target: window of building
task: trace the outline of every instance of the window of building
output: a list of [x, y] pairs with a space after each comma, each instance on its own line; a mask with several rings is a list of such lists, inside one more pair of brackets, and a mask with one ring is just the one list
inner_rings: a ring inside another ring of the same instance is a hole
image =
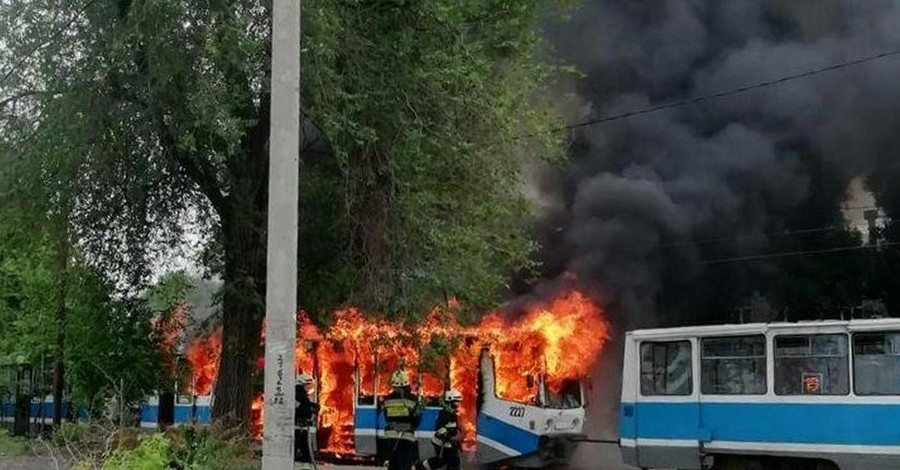
[[641, 395], [690, 395], [692, 391], [692, 372], [691, 345], [689, 341], [676, 341], [672, 342], [646, 342], [641, 344]]
[[775, 337], [774, 359], [775, 373], [775, 392], [779, 395], [844, 395], [849, 394], [848, 340], [845, 334], [819, 334], [817, 335], [787, 335]]
[[701, 345], [701, 389], [704, 394], [724, 395], [739, 394], [766, 394], [766, 341], [763, 335], [750, 336], [711, 338], [703, 339]]
[[900, 395], [900, 332], [878, 332], [876, 333], [859, 333], [853, 335], [854, 355], [854, 388], [857, 395]]

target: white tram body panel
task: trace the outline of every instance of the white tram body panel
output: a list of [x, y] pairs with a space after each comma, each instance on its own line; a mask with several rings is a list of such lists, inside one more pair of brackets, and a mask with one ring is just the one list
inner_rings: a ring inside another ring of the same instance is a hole
[[[480, 463], [487, 464], [500, 462], [526, 468], [540, 468], [567, 460], [573, 449], [572, 438], [581, 438], [585, 417], [585, 409], [583, 403], [583, 391], [580, 395], [575, 406], [564, 408], [551, 408], [519, 403], [498, 398], [495, 390], [494, 362], [486, 351], [481, 354], [481, 381], [479, 393], [481, 397], [476, 424], [477, 458]], [[539, 399], [538, 403], [546, 403], [546, 399]]]

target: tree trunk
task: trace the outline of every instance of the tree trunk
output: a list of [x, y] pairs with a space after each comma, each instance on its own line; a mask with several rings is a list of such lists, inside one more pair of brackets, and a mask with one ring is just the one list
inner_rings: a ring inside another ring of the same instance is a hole
[[251, 380], [256, 364], [255, 359], [261, 355], [261, 331], [265, 308], [266, 281], [268, 176], [269, 98], [266, 93], [257, 112], [257, 125], [242, 139], [243, 157], [229, 160], [230, 189], [222, 207], [218, 208], [224, 245], [224, 281], [222, 301], [223, 325], [222, 350], [215, 388], [212, 415], [213, 420], [243, 426], [249, 430], [250, 408], [254, 393]]
[[[261, 210], [254, 192], [247, 189], [230, 198], [230, 209], [222, 219], [222, 228], [225, 240], [225, 256], [223, 304], [223, 339], [219, 370], [214, 394], [213, 419], [233, 425], [245, 426], [249, 423], [251, 402], [254, 394], [251, 385], [251, 379], [256, 366], [256, 360], [261, 353], [261, 328], [264, 311], [266, 268], [266, 225], [265, 210]], [[250, 177], [254, 189], [260, 181]], [[261, 207], [265, 207], [264, 196]]]
[[54, 366], [53, 389], [53, 424], [56, 428], [61, 424], [64, 383], [64, 356], [66, 321], [67, 274], [68, 248], [67, 229], [63, 226], [57, 240], [56, 279], [57, 287], [56, 310], [56, 342]]

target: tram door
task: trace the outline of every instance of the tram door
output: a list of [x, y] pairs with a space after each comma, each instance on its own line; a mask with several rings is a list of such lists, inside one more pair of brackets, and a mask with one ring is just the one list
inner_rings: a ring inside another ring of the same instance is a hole
[[375, 372], [376, 368], [375, 358], [371, 357], [356, 366], [354, 374], [355, 391], [354, 396], [354, 434], [355, 450], [357, 455], [366, 456], [377, 455], [377, 438], [383, 423], [379, 411], [376, 391], [377, 379]]
[[640, 370], [636, 408], [634, 412], [636, 431], [637, 457], [642, 467], [677, 468], [700, 468], [700, 443], [710, 440], [701, 431], [699, 393], [700, 384], [698, 340], [693, 339], [646, 341], [639, 343], [639, 364]]

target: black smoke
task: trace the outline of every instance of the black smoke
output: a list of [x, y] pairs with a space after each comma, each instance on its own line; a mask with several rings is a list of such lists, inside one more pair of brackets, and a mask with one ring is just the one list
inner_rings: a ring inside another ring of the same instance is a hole
[[[640, 327], [838, 317], [866, 299], [885, 299], [890, 309], [899, 309], [900, 258], [894, 249], [766, 257], [759, 255], [815, 252], [860, 244], [860, 235], [848, 227], [841, 209], [851, 180], [861, 177], [890, 215], [900, 212], [900, 109], [900, 57], [894, 56], [746, 92], [572, 130], [569, 168], [544, 173], [540, 186], [550, 204], [541, 226], [543, 279], [553, 287], [570, 273], [607, 308], [615, 335], [596, 372], [591, 411], [590, 437], [615, 438], [622, 331]], [[571, 122], [595, 119], [729, 90], [900, 49], [900, 3], [890, 0], [588, 0], [567, 19], [546, 24], [546, 33], [557, 54], [586, 75], [563, 86], [580, 100], [569, 108], [589, 110], [567, 116]], [[591, 462], [615, 450], [585, 445], [576, 461]], [[900, 239], [900, 226], [892, 226], [881, 237]], [[518, 290], [534, 292], [533, 285], [519, 284]]]
[[[720, 262], [764, 254], [821, 250], [858, 243], [858, 235], [847, 229], [840, 208], [852, 178], [864, 178], [883, 201], [895, 197], [890, 172], [897, 173], [900, 138], [900, 59], [895, 56], [717, 99], [572, 130], [571, 167], [564, 173], [545, 175], [556, 184], [545, 184], [547, 197], [564, 201], [558, 209], [547, 214], [542, 230], [544, 275], [551, 279], [570, 271], [605, 303], [621, 328], [735, 321], [737, 308], [763, 298], [769, 307], [767, 320], [838, 316], [847, 306], [877, 294], [863, 251], [831, 255], [788, 256], [754, 260]], [[591, 112], [569, 117], [575, 121], [613, 115], [754, 84], [900, 48], [900, 4], [890, 0], [589, 0], [568, 19], [547, 26], [547, 34], [560, 56], [587, 75], [574, 83], [577, 94]]]

